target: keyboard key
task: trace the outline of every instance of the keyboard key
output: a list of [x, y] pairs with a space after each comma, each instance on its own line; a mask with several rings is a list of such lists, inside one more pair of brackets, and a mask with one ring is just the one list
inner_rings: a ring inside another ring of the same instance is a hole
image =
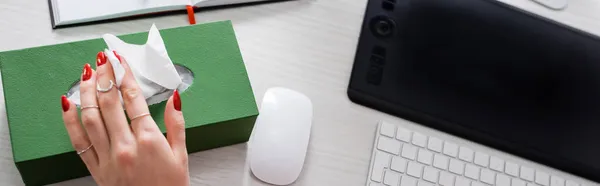
[[397, 155], [400, 153], [401, 142], [395, 140], [390, 138], [384, 137], [379, 137], [377, 148], [383, 151]]
[[505, 173], [507, 173], [507, 174], [515, 177], [519, 177], [519, 165], [516, 164], [511, 162], [506, 162]]
[[490, 170], [486, 169], [482, 169], [481, 172], [481, 181], [488, 184], [493, 184], [495, 183], [495, 179], [496, 173]]
[[384, 122], [382, 121], [380, 128], [380, 132], [382, 135], [387, 136], [394, 139], [396, 130], [395, 125], [394, 125], [390, 123]]
[[443, 153], [447, 155], [452, 157], [456, 157], [457, 155], [458, 150], [458, 146], [456, 144], [448, 142], [444, 142], [444, 144]]
[[414, 162], [413, 163], [412, 161], [408, 163], [407, 171], [406, 171], [408, 175], [413, 176], [417, 178], [420, 178], [421, 176], [422, 171], [423, 173], [423, 167], [425, 167], [421, 164]]
[[430, 137], [428, 143], [428, 148], [433, 151], [438, 152], [442, 152], [443, 145], [443, 141], [435, 137]]
[[573, 181], [569, 180], [566, 181], [566, 186], [579, 186], [579, 184]]
[[531, 183], [527, 183], [527, 185], [525, 186], [538, 186], [538, 185]]
[[410, 142], [411, 136], [412, 134], [410, 133], [412, 132], [407, 129], [400, 127], [399, 128], [398, 126], [397, 131], [396, 139], [406, 142]]
[[490, 165], [489, 167], [493, 170], [499, 171], [500, 172], [504, 172], [504, 160], [501, 159], [497, 157], [493, 156], [490, 159]]
[[458, 154], [459, 159], [460, 159], [467, 162], [471, 162], [473, 161], [474, 151], [469, 148], [460, 146], [462, 147], [459, 148], [459, 156]]
[[471, 181], [465, 178], [461, 177], [456, 177], [455, 182], [455, 184], [453, 185], [458, 186], [468, 186], [472, 183], [470, 183]]
[[418, 182], [418, 186], [433, 186], [433, 185], [427, 182], [419, 180]]
[[496, 178], [496, 186], [511, 186], [511, 181], [510, 177], [507, 176], [502, 174], [498, 174]]
[[396, 156], [395, 155], [392, 159], [391, 165], [390, 168], [395, 171], [402, 173], [404, 173], [406, 169], [407, 163], [407, 162], [404, 158]]
[[549, 179], [550, 179], [548, 174], [544, 172], [540, 171], [536, 171], [535, 174], [535, 182], [543, 186], [549, 186]]
[[400, 186], [416, 186], [417, 182], [417, 180], [409, 176], [404, 176], [401, 178], [401, 182]]
[[435, 167], [443, 170], [447, 170], [448, 168], [449, 158], [440, 154], [436, 154], [434, 155], [434, 159], [433, 166]]
[[384, 179], [383, 183], [386, 185], [391, 186], [397, 186], [399, 183], [400, 179], [400, 175], [392, 171], [388, 171], [390, 170], [386, 171], [385, 170]]
[[439, 181], [438, 183], [442, 186], [453, 186], [455, 176], [449, 173], [445, 172], [440, 172], [440, 176]]
[[412, 143], [415, 145], [422, 147], [426, 147], [427, 141], [427, 136], [424, 135], [416, 132], [413, 133]]
[[465, 168], [465, 172], [464, 175], [469, 178], [476, 180], [480, 179], [479, 178], [479, 176], [480, 168], [476, 166], [471, 164], [467, 164]]
[[475, 154], [474, 163], [478, 165], [483, 167], [487, 167], [489, 163], [489, 155], [485, 153], [479, 152], [475, 152]]
[[388, 154], [380, 151], [376, 151], [373, 161], [373, 166], [371, 174], [371, 179], [376, 182], [381, 182], [382, 180], [384, 168], [388, 167], [390, 162], [391, 157], [392, 156]]
[[463, 175], [462, 174], [464, 170], [464, 163], [460, 161], [455, 159], [451, 159], [450, 162], [449, 167], [449, 171], [456, 174], [461, 175]]
[[438, 179], [439, 171], [437, 169], [430, 167], [425, 167], [423, 173], [423, 179], [430, 182], [435, 183], [437, 183]]
[[478, 182], [472, 182], [472, 185], [470, 186], [486, 186], [482, 183]]
[[523, 166], [521, 166], [520, 173], [520, 177], [525, 180], [530, 181], [534, 181], [534, 170], [530, 168]]
[[372, 182], [368, 185], [371, 186], [383, 186], [383, 185], [378, 183]]
[[418, 150], [418, 161], [422, 163], [427, 165], [431, 165], [433, 156], [433, 153], [432, 153], [428, 151], [423, 148]]
[[524, 182], [524, 181], [517, 178], [512, 178], [512, 185], [510, 186], [526, 186], [526, 182]]
[[550, 180], [550, 186], [565, 186], [565, 180], [563, 178], [556, 176], [552, 176]]
[[411, 160], [415, 160], [417, 152], [417, 147], [414, 146], [410, 144], [404, 144], [402, 148], [402, 157], [404, 157]]

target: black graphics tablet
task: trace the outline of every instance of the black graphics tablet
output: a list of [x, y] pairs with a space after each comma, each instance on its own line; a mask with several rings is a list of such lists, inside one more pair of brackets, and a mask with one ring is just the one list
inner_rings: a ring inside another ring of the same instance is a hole
[[592, 35], [526, 12], [493, 0], [370, 0], [365, 14], [348, 91], [348, 95], [352, 101], [437, 129], [596, 181], [600, 183], [600, 39]]

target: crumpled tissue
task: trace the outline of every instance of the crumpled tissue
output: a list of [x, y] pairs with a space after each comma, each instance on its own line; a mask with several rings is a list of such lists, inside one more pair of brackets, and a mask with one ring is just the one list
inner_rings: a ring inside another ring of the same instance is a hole
[[[118, 59], [113, 52], [114, 51], [127, 61], [140, 88], [149, 105], [158, 103], [164, 101], [172, 94], [172, 90], [177, 89], [185, 89], [190, 85], [182, 82], [182, 78], [173, 64], [168, 54], [162, 38], [154, 23], [149, 31], [147, 43], [143, 45], [139, 45], [126, 43], [117, 37], [111, 34], [104, 34], [103, 38], [108, 48], [104, 51], [109, 60], [114, 72], [117, 88], [121, 85], [125, 72]], [[79, 87], [78, 86], [71, 88], [75, 91], [67, 97], [77, 105], [80, 105]], [[106, 82], [100, 84], [106, 86], [110, 83]]]

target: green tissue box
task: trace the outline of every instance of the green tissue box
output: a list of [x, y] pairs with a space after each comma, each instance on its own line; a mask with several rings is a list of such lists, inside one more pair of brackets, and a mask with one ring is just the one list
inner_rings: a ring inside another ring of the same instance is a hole
[[[79, 78], [85, 62], [93, 63], [97, 52], [107, 47], [101, 38], [83, 41], [4, 52], [0, 53], [0, 64], [14, 160], [25, 184], [30, 185], [42, 185], [90, 175], [83, 163], [73, 149], [62, 120], [60, 98]], [[249, 139], [258, 111], [253, 93], [239, 49], [231, 22], [219, 22], [162, 30], [160, 32], [173, 63], [185, 66], [194, 73], [194, 82], [185, 92], [181, 93], [182, 107], [186, 121], [187, 148], [189, 153], [245, 142]], [[149, 106], [152, 116], [162, 131], [166, 132], [163, 120], [165, 102]], [[120, 36], [120, 38], [129, 43], [144, 44], [147, 38], [147, 32]]]

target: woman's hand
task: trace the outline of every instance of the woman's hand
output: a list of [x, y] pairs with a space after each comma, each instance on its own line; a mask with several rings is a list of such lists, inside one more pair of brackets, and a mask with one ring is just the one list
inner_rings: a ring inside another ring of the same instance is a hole
[[[110, 87], [111, 81], [116, 82], [113, 73], [113, 69], [104, 53], [100, 52], [97, 56], [96, 71], [92, 70], [89, 64], [85, 64], [80, 83], [81, 109], [81, 123], [78, 116], [77, 107], [64, 96], [62, 97], [63, 119], [74, 148], [78, 153], [90, 172], [95, 181], [101, 186], [140, 185], [144, 186], [161, 185], [185, 186], [189, 185], [188, 159], [185, 141], [185, 129], [184, 120], [181, 110], [181, 102], [177, 90], [168, 100], [164, 113], [167, 137], [165, 138], [149, 113], [148, 106], [142, 93], [126, 61], [116, 54], [126, 71], [120, 87]], [[120, 100], [118, 89], [121, 91], [124, 103], [125, 112]], [[110, 89], [105, 92], [101, 89]], [[127, 122], [128, 117], [131, 123]]]

